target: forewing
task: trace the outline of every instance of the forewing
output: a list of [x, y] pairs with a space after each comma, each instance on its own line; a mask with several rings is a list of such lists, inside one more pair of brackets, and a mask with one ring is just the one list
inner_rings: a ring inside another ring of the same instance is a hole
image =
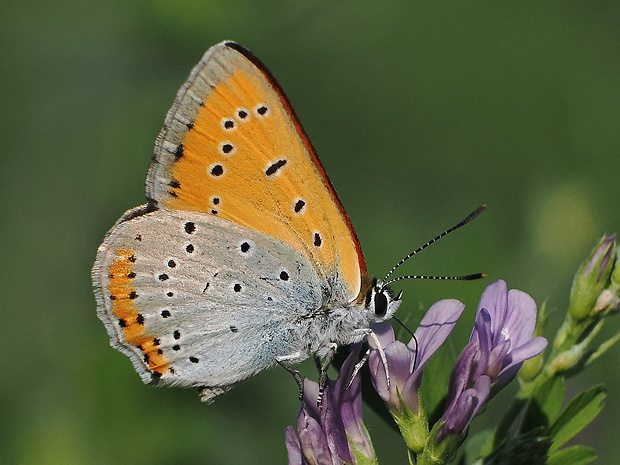
[[280, 86], [266, 68], [248, 51], [233, 42], [224, 42], [210, 48], [179, 92], [156, 143], [154, 159], [147, 180], [147, 196], [154, 207], [166, 209], [198, 211], [225, 219], [278, 239], [294, 248], [308, 260], [326, 280], [344, 281], [347, 291], [344, 300], [352, 300], [358, 296], [362, 276], [366, 268], [360, 247], [351, 224], [322, 166]]

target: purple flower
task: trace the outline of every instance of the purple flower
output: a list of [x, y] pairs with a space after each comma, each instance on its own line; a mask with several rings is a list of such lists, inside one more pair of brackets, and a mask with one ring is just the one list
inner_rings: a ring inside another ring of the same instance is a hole
[[[425, 315], [415, 333], [417, 342], [412, 338], [407, 345], [395, 339], [394, 332], [391, 326], [385, 322], [376, 325], [372, 328], [381, 344], [386, 357], [389, 374], [389, 382], [384, 363], [373, 339], [369, 339], [369, 344], [375, 349], [371, 352], [369, 363], [372, 381], [376, 391], [389, 406], [393, 413], [403, 413], [403, 406], [416, 415], [419, 411], [418, 390], [420, 386], [422, 372], [429, 359], [447, 338], [465, 308], [464, 304], [456, 300], [448, 299], [435, 303]], [[404, 405], [399, 401], [399, 395], [402, 400]]]
[[451, 374], [448, 389], [448, 401], [444, 414], [439, 422], [440, 427], [435, 442], [439, 444], [450, 435], [455, 435], [456, 442], [454, 446], [458, 447], [465, 435], [471, 421], [478, 413], [489, 397], [491, 389], [491, 379], [485, 375], [478, 376], [472, 384], [473, 373], [475, 369], [475, 360], [479, 350], [476, 342], [470, 342], [462, 351]]
[[440, 443], [450, 435], [456, 448], [465, 436], [471, 421], [478, 413], [487, 400], [513, 379], [524, 361], [541, 353], [547, 345], [546, 339], [541, 337], [533, 337], [536, 320], [536, 304], [530, 296], [519, 290], [508, 290], [504, 280], [498, 280], [487, 287], [480, 300], [474, 329], [470, 338], [470, 342], [462, 351], [453, 370], [450, 378], [446, 410], [439, 423], [440, 427], [435, 442]]
[[359, 376], [355, 377], [348, 388], [355, 365], [359, 359], [360, 344], [356, 344], [342, 366], [337, 381], [329, 380], [324, 391], [322, 406], [317, 407], [318, 384], [306, 379], [304, 385], [304, 398], [297, 420], [297, 435], [291, 426], [286, 428], [285, 435], [289, 461], [289, 465], [324, 465], [357, 464], [360, 454], [364, 456], [366, 463], [375, 461], [375, 454], [367, 432], [363, 424], [362, 413], [361, 382]]
[[428, 437], [428, 421], [418, 394], [423, 370], [428, 361], [449, 335], [464, 309], [464, 305], [456, 300], [443, 300], [430, 307], [415, 333], [416, 339], [412, 338], [408, 344], [395, 340], [394, 331], [388, 323], [377, 324], [373, 328], [386, 359], [382, 360], [381, 351], [373, 339], [369, 338], [369, 343], [373, 348], [369, 360], [371, 378], [376, 391], [387, 404], [393, 417], [396, 422], [409, 449], [417, 453], [423, 449]]
[[493, 386], [493, 395], [514, 378], [524, 361], [541, 353], [547, 345], [547, 340], [542, 337], [532, 337], [535, 329], [537, 310], [535, 301], [527, 294], [519, 290], [513, 289], [508, 292], [506, 283], [502, 280], [498, 280], [487, 287], [483, 293], [478, 306], [478, 311], [475, 324], [470, 340], [478, 345], [478, 351], [475, 370], [473, 374], [472, 383], [483, 374], [489, 377]]

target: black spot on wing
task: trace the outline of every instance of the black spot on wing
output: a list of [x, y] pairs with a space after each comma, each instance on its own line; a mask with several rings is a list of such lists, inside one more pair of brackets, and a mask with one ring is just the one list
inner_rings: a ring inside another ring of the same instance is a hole
[[314, 234], [314, 238], [313, 243], [317, 248], [322, 246], [322, 238], [319, 232], [315, 232]]
[[272, 176], [274, 175], [282, 168], [287, 164], [287, 160], [286, 159], [282, 159], [273, 163], [265, 170], [265, 174], [268, 176]]
[[298, 199], [295, 203], [293, 208], [295, 213], [300, 213], [304, 208], [306, 204], [306, 202], [302, 199]]
[[217, 165], [212, 166], [210, 170], [210, 174], [214, 177], [218, 177], [222, 175], [224, 173], [224, 169], [223, 165], [219, 164], [215, 164]]
[[175, 155], [176, 160], [178, 160], [183, 157], [184, 153], [184, 149], [183, 144], [179, 144], [176, 148], [174, 152], [174, 157]]

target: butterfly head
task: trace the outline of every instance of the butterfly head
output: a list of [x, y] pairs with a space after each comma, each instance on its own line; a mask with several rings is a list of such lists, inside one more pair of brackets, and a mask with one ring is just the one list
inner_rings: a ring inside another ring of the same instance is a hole
[[365, 277], [360, 296], [360, 300], [363, 298], [364, 309], [367, 315], [368, 320], [372, 322], [379, 322], [387, 320], [391, 318], [398, 308], [401, 302], [402, 290], [395, 297], [391, 288], [385, 285], [380, 281], [375, 278]]

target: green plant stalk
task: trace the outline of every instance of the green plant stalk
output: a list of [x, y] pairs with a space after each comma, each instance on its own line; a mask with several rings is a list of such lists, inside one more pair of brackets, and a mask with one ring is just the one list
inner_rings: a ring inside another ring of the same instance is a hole
[[[601, 329], [603, 322], [601, 316], [595, 316], [579, 321], [575, 320], [567, 311], [566, 317], [553, 342], [552, 351], [543, 368], [537, 376], [530, 381], [522, 383], [517, 399], [528, 399], [534, 396], [538, 388], [554, 376], [561, 376], [563, 371], [577, 364], [583, 356], [588, 345], [591, 340]], [[561, 357], [567, 357], [566, 361], [562, 361]]]

